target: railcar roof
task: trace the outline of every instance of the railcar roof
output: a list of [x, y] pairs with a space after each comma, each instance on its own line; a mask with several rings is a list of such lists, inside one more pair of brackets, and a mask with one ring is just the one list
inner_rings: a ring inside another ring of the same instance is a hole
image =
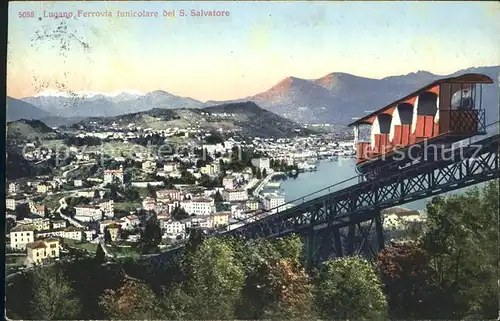
[[411, 98], [420, 94], [437, 85], [445, 83], [467, 83], [492, 84], [493, 80], [489, 77], [485, 75], [481, 74], [473, 73], [468, 73], [456, 77], [452, 77], [440, 79], [433, 82], [392, 103], [378, 110], [355, 121], [349, 124], [348, 126], [363, 124], [372, 124], [374, 120], [377, 115], [382, 113], [387, 110], [396, 106], [401, 103], [406, 101]]

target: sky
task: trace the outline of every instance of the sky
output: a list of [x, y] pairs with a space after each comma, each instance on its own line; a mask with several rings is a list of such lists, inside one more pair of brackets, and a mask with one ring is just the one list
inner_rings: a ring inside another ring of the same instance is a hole
[[[234, 99], [250, 96], [266, 90], [288, 76], [314, 80], [332, 72], [344, 72], [371, 78], [380, 78], [423, 70], [443, 75], [470, 67], [500, 65], [500, 6], [498, 2], [224, 2], [9, 2], [7, 88], [8, 96], [19, 98], [35, 95], [46, 90], [112, 92], [133, 89], [144, 93], [156, 90], [164, 90], [177, 95], [191, 97], [202, 101]], [[159, 12], [159, 17], [116, 17], [116, 10]], [[230, 16], [208, 17], [191, 17], [191, 10], [213, 10], [228, 11]], [[110, 11], [114, 17], [77, 17], [78, 11], [87, 12]], [[50, 13], [73, 13], [73, 18], [50, 18]], [[163, 10], [175, 10], [176, 17], [163, 17]], [[179, 16], [182, 8], [188, 16]]]

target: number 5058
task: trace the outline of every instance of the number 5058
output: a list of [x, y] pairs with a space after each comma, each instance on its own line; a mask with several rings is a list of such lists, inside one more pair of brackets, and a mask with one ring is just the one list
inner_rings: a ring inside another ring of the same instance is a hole
[[32, 18], [34, 17], [34, 13], [33, 11], [30, 11], [26, 12], [19, 12], [18, 14], [19, 18]]

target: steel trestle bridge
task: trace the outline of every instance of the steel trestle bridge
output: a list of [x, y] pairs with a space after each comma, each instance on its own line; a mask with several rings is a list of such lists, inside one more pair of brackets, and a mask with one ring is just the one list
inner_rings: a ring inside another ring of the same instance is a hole
[[[313, 266], [323, 259], [334, 256], [339, 257], [360, 253], [375, 254], [385, 246], [382, 224], [381, 210], [499, 178], [499, 121], [487, 126], [490, 134], [475, 137], [453, 144], [456, 146], [429, 160], [423, 158], [414, 164], [388, 172], [375, 180], [359, 179], [358, 183], [296, 205], [285, 210], [265, 216], [259, 219], [223, 233], [216, 234], [216, 236], [237, 236], [246, 240], [281, 237], [292, 234], [299, 234], [305, 239], [306, 249], [306, 262], [309, 267]], [[171, 260], [183, 247], [178, 247], [162, 254], [152, 255], [145, 258], [153, 264], [162, 264]], [[373, 226], [376, 242], [370, 242]]]

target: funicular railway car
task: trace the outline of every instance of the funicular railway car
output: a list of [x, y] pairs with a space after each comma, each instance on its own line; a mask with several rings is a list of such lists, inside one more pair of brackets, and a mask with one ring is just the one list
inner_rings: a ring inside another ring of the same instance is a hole
[[[448, 148], [453, 143], [477, 135], [485, 134], [485, 112], [482, 108], [482, 84], [493, 84], [492, 79], [485, 75], [479, 74], [465, 74], [460, 76], [438, 80], [350, 124], [354, 129], [357, 153], [357, 171], [368, 179], [372, 179], [388, 171], [394, 171], [416, 161], [425, 154], [427, 160], [429, 151], [435, 153], [444, 148]], [[370, 140], [365, 142], [358, 141], [359, 125], [371, 125], [371, 131]]]

